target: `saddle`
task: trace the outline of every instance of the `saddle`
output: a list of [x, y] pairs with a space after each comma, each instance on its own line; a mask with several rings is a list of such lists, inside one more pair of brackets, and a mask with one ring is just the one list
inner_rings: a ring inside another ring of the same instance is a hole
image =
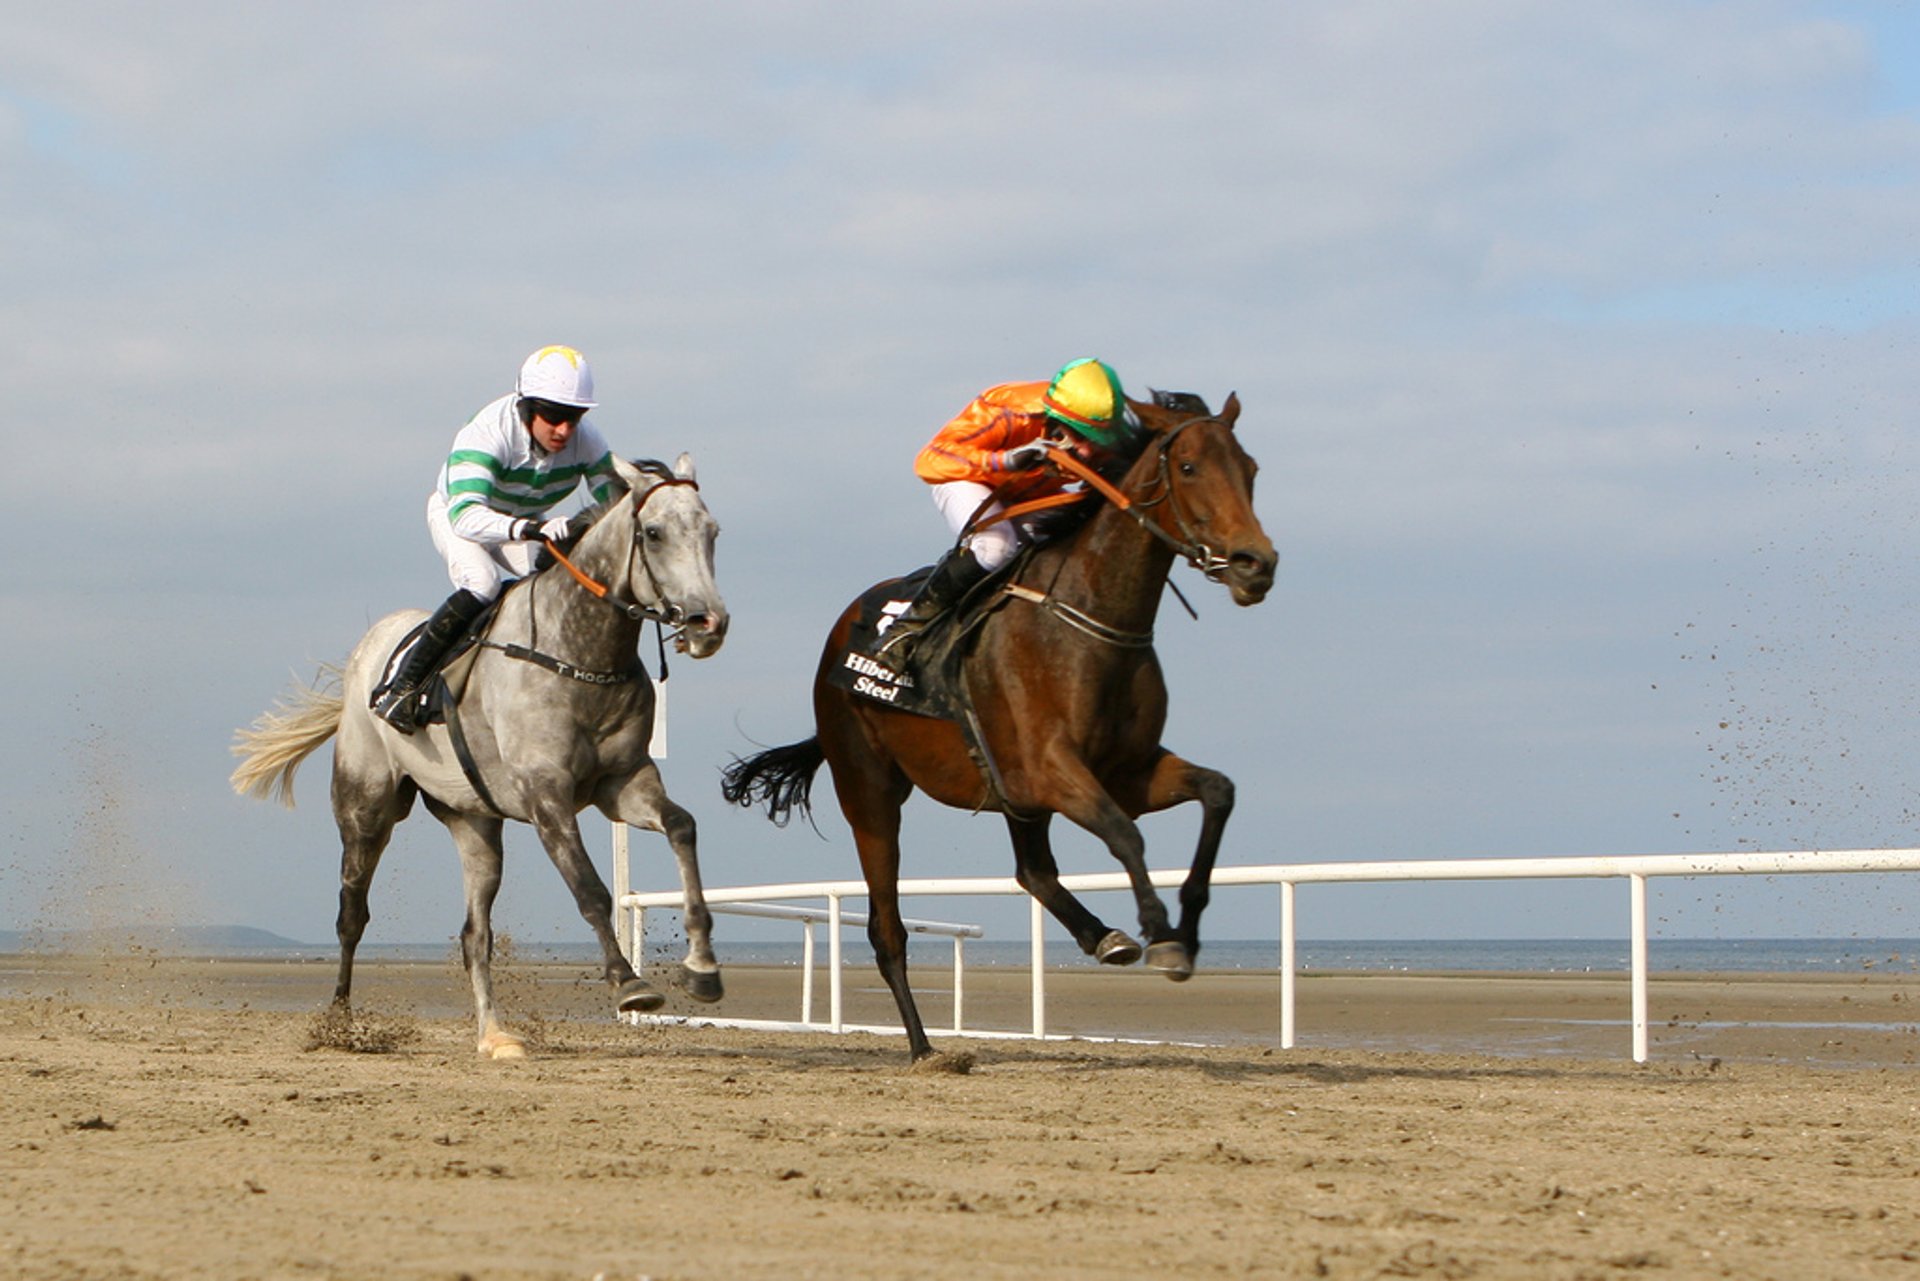
[[[487, 634], [504, 596], [504, 591], [476, 616], [466, 631], [429, 670], [420, 685], [421, 710], [417, 724], [446, 723], [449, 708], [457, 702], [470, 673], [479, 643]], [[391, 684], [425, 630], [428, 621], [424, 619], [399, 640], [382, 669], [381, 679], [373, 695], [376, 700]]]

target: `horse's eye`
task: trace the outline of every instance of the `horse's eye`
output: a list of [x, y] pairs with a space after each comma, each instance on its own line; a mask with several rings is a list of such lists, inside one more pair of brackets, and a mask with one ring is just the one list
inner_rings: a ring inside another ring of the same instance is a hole
[[648, 524], [644, 530], [645, 536], [650, 543], [659, 543], [663, 536], [661, 527], [656, 524]]
[[1180, 471], [1183, 476], [1187, 477], [1191, 477], [1197, 474], [1197, 470], [1191, 462], [1182, 462], [1180, 465]]

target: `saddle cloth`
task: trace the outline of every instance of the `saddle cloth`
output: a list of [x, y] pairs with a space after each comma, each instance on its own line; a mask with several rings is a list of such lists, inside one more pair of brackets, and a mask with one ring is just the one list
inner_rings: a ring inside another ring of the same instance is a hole
[[878, 646], [894, 619], [903, 613], [932, 569], [929, 565], [901, 578], [880, 583], [859, 598], [846, 646], [827, 668], [826, 679], [833, 686], [899, 710], [940, 719], [959, 720], [965, 715], [965, 694], [957, 685], [960, 662], [987, 615], [1001, 598], [996, 586], [1006, 575], [998, 572], [974, 588], [958, 606], [929, 623], [915, 640], [912, 670], [903, 670], [879, 656]]

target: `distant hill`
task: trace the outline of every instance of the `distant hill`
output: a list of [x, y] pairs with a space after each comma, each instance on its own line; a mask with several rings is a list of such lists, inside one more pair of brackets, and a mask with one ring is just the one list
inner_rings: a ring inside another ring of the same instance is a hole
[[306, 944], [257, 928], [242, 926], [213, 926], [179, 927], [157, 926], [124, 930], [0, 930], [0, 953], [75, 953], [98, 954], [143, 947], [163, 954], [214, 955], [233, 953], [269, 953], [284, 950], [313, 950], [314, 945]]

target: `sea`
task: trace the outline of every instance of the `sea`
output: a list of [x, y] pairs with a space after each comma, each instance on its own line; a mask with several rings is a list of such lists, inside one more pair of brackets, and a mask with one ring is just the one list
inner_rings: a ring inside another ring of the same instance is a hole
[[[1299, 972], [1625, 974], [1631, 969], [1627, 939], [1586, 939], [1298, 940], [1295, 964]], [[1845, 938], [1652, 938], [1648, 946], [1648, 966], [1652, 972], [1805, 974], [1920, 973], [1920, 937], [1849, 937]], [[259, 930], [233, 928], [165, 929], [138, 939], [106, 932], [78, 935], [0, 930], [0, 953], [82, 951], [98, 955], [129, 949], [175, 955], [322, 961], [337, 956], [334, 942], [298, 942]], [[1269, 939], [1206, 940], [1199, 962], [1202, 970], [1276, 973], [1280, 967], [1279, 942]], [[804, 954], [800, 939], [757, 940], [723, 936], [714, 943], [722, 964], [800, 966]], [[963, 954], [967, 966], [1028, 967], [1032, 955], [1029, 941], [1022, 939], [966, 939]], [[362, 943], [362, 958], [421, 961], [458, 960], [458, 941], [450, 938], [438, 942]], [[512, 942], [507, 944], [518, 959], [597, 964], [598, 952], [591, 942]], [[915, 965], [950, 963], [954, 944], [946, 938], [914, 936], [908, 957]], [[1044, 960], [1051, 969], [1097, 965], [1068, 940], [1046, 942]], [[648, 933], [649, 962], [677, 961], [685, 946], [676, 929]], [[842, 954], [847, 965], [872, 964], [872, 954], [861, 931], [849, 930]], [[828, 963], [828, 949], [824, 938], [816, 939], [815, 964]]]
[[[1628, 974], [1631, 968], [1628, 944], [1624, 939], [1566, 940], [1299, 940], [1295, 947], [1298, 972]], [[1650, 939], [1647, 962], [1651, 972], [1807, 974], [1920, 973], [1920, 938], [1772, 939], [1675, 939]], [[1280, 966], [1279, 942], [1273, 939], [1206, 941], [1200, 959], [1201, 968], [1218, 971], [1277, 972]], [[800, 966], [804, 954], [801, 942], [720, 940], [714, 944], [721, 963]], [[973, 940], [963, 943], [966, 966], [1027, 967], [1032, 947], [1026, 940]], [[598, 951], [590, 944], [516, 944], [516, 954], [524, 959], [595, 963]], [[438, 945], [363, 945], [362, 956], [428, 960], [454, 955], [452, 940]], [[909, 945], [910, 964], [949, 964], [954, 945], [946, 939], [915, 938]], [[1044, 954], [1048, 968], [1093, 967], [1098, 964], [1069, 941], [1048, 941]], [[682, 938], [649, 940], [650, 961], [676, 960], [685, 949]], [[863, 939], [843, 943], [843, 959], [848, 965], [872, 964], [872, 952]], [[824, 940], [816, 942], [815, 964], [828, 963]], [[332, 945], [311, 950], [318, 956], [333, 956]]]

